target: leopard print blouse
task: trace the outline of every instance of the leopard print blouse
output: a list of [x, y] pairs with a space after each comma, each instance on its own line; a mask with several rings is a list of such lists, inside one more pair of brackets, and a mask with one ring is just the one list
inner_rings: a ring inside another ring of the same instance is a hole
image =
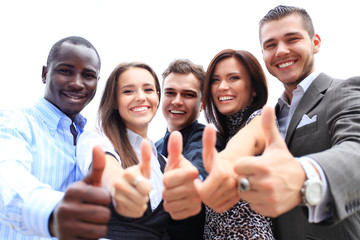
[[[251, 239], [272, 240], [274, 239], [272, 231], [272, 223], [271, 218], [260, 215], [250, 208], [250, 204], [246, 201], [240, 200], [237, 204], [227, 211], [221, 214], [218, 213], [206, 206], [206, 216], [204, 234], [204, 240], [227, 240], [242, 239], [247, 240]], [[256, 110], [245, 123], [248, 124], [252, 119], [261, 114], [261, 110]]]

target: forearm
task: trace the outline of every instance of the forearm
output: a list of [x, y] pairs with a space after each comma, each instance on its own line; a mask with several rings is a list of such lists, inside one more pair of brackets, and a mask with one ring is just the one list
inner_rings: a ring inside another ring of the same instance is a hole
[[113, 193], [114, 186], [114, 182], [121, 176], [124, 170], [121, 165], [115, 157], [111, 155], [107, 154], [106, 155], [106, 164], [104, 172], [102, 176], [102, 186], [106, 188], [111, 193]]
[[261, 117], [256, 117], [247, 125], [235, 134], [229, 141], [226, 146], [224, 150], [220, 152], [219, 157], [222, 159], [227, 159], [235, 163], [235, 161], [239, 158], [247, 156], [254, 156], [262, 153], [265, 146], [265, 142], [262, 129], [261, 122]]

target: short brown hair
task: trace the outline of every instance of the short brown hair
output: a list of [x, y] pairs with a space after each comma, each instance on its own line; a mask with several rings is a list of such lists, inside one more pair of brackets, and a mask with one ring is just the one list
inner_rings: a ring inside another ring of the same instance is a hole
[[203, 91], [204, 86], [205, 74], [204, 68], [200, 65], [195, 64], [190, 61], [191, 60], [185, 59], [179, 59], [170, 63], [166, 70], [164, 71], [162, 75], [163, 79], [163, 84], [164, 86], [164, 81], [167, 76], [171, 73], [176, 73], [185, 74], [192, 73], [200, 82], [200, 93], [204, 92]]
[[312, 20], [310, 16], [305, 9], [297, 7], [281, 5], [278, 6], [272, 9], [260, 20], [259, 25], [259, 37], [261, 42], [261, 29], [263, 25], [271, 21], [275, 20], [279, 20], [283, 18], [292, 14], [297, 14], [301, 16], [303, 20], [303, 24], [304, 28], [308, 33], [311, 39], [315, 34], [315, 31]]

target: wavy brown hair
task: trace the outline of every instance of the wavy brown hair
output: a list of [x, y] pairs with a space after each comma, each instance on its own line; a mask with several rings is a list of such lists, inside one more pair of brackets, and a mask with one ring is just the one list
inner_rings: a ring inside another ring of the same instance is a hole
[[125, 124], [118, 111], [117, 101], [117, 97], [118, 83], [120, 75], [127, 70], [131, 68], [141, 68], [147, 70], [153, 76], [157, 93], [160, 101], [160, 86], [158, 78], [156, 74], [151, 67], [143, 63], [137, 62], [130, 63], [122, 63], [117, 66], [112, 72], [109, 77], [106, 83], [105, 88], [101, 100], [98, 112], [98, 122], [100, 129], [109, 139], [113, 145], [116, 151], [119, 155], [121, 157], [122, 167], [126, 168], [139, 163], [139, 161], [131, 144], [128, 138], [127, 131]]
[[207, 70], [205, 79], [203, 96], [204, 96], [203, 104], [206, 121], [214, 124], [224, 139], [228, 139], [229, 135], [226, 125], [225, 115], [220, 113], [213, 101], [212, 92], [211, 94], [212, 76], [214, 71], [217, 64], [221, 61], [228, 58], [233, 58], [237, 59], [240, 63], [244, 65], [248, 72], [250, 77], [252, 89], [254, 89], [257, 95], [254, 98], [248, 109], [243, 116], [243, 121], [240, 125], [239, 128], [243, 126], [244, 123], [248, 118], [254, 111], [262, 108], [266, 104], [268, 96], [268, 91], [267, 86], [266, 77], [262, 68], [258, 61], [250, 52], [242, 50], [225, 49], [217, 54], [211, 61], [209, 65]]

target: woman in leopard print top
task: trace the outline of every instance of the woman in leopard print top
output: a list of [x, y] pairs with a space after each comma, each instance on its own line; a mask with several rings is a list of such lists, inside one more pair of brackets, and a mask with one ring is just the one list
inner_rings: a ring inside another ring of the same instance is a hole
[[[246, 51], [239, 51], [227, 49], [217, 54], [212, 60], [207, 70], [204, 86], [204, 106], [205, 116], [208, 122], [214, 124], [217, 128], [221, 136], [227, 141], [254, 118], [261, 114], [261, 109], [267, 101], [268, 92], [265, 75], [260, 64], [252, 54]], [[252, 210], [246, 201], [240, 200], [237, 204], [227, 211], [220, 214], [206, 206], [206, 219], [205, 224], [204, 239], [274, 239], [272, 232], [272, 223], [270, 218], [261, 215]]]

